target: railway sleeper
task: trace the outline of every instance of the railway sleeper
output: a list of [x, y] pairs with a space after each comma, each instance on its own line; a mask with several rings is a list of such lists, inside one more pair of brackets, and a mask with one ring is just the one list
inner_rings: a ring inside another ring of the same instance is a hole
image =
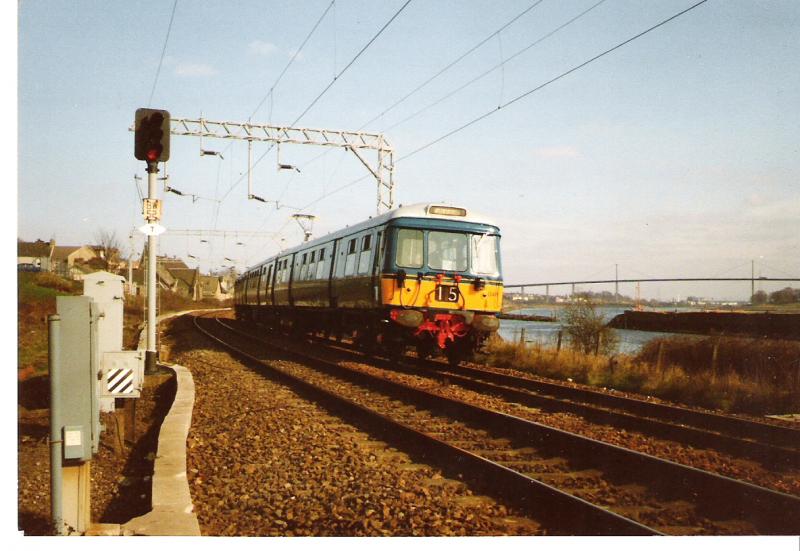
[[[579, 453], [575, 461], [570, 462], [576, 469], [578, 463], [588, 462], [592, 463], [597, 460], [601, 469], [609, 468], [613, 471], [617, 470], [622, 479], [631, 477], [631, 467], [623, 468], [617, 461], [618, 449], [612, 446], [603, 445], [580, 438], [571, 442], [565, 441], [565, 434], [561, 431], [557, 431], [549, 429], [545, 432], [543, 428], [527, 422], [523, 429], [518, 420], [512, 417], [494, 412], [482, 412], [484, 416], [491, 414], [499, 421], [501, 417], [504, 423], [492, 423], [495, 428], [505, 432], [512, 442], [522, 446], [529, 445], [532, 440], [544, 443], [555, 444], [551, 449], [549, 455], [554, 456], [562, 454], [568, 450], [573, 453], [567, 454], [575, 458], [575, 453], [582, 447], [584, 452], [593, 447], [601, 447], [595, 451], [603, 453], [595, 453], [591, 454]], [[445, 414], [454, 414], [468, 424], [474, 421], [478, 422], [478, 409], [468, 404], [443, 401], [440, 397], [421, 400], [424, 406], [433, 406], [438, 410], [444, 410]], [[587, 526], [593, 526], [592, 530], [599, 528], [609, 530], [613, 533], [642, 533], [648, 531], [643, 527], [639, 526], [635, 527], [620, 517], [617, 523], [611, 523], [609, 518], [602, 517], [603, 524], [596, 524], [600, 519], [597, 514], [586, 509], [581, 513], [587, 515], [587, 522], [591, 516], [593, 521], [588, 523]], [[531, 485], [520, 485], [520, 477], [515, 477], [510, 471], [494, 469], [493, 484], [502, 487], [502, 491], [520, 499], [525, 502], [525, 493], [516, 497], [515, 492], [528, 490]], [[682, 468], [680, 472], [681, 476], [671, 480], [666, 476], [657, 480], [651, 480], [655, 486], [668, 486], [667, 490], [682, 486], [692, 489], [697, 487], [693, 484], [698, 481], [696, 475], [700, 474], [696, 470]], [[424, 448], [428, 448], [423, 455], [427, 457], [432, 449], [439, 451], [436, 455], [450, 451], [447, 447], [429, 442]], [[640, 455], [638, 463], [636, 476], [648, 475], [637, 471], [648, 471], [648, 461], [653, 462], [652, 460]], [[458, 469], [464, 468], [467, 464], [478, 463], [477, 457], [462, 456], [459, 461], [464, 463]], [[539, 514], [552, 514], [556, 520], [560, 515], [559, 511], [551, 507], [545, 510], [539, 510]], [[347, 378], [354, 382], [364, 377], [360, 375], [352, 374]], [[663, 524], [671, 524], [670, 519], [656, 519]], [[385, 382], [375, 385], [379, 388], [392, 386]], [[760, 521], [764, 522], [766, 511], [760, 511]], [[404, 439], [410, 436], [407, 431], [400, 429]], [[737, 504], [734, 504], [729, 513], [737, 513]], [[706, 519], [700, 518], [700, 526], [709, 523]], [[411, 392], [409, 388], [404, 392], [418, 395], [418, 391]], [[545, 491], [555, 495], [554, 489], [550, 488]], [[718, 509], [710, 513], [719, 515], [721, 511]], [[721, 485], [722, 481], [718, 476], [717, 485]], [[361, 409], [358, 416], [362, 416], [365, 412]], [[616, 477], [609, 473], [609, 480]], [[393, 431], [395, 437], [398, 437], [397, 431]], [[582, 440], [583, 445], [575, 445]], [[727, 516], [728, 510], [721, 513]], [[753, 488], [753, 492], [761, 491]], [[678, 467], [672, 466], [673, 471]], [[710, 482], [708, 478], [703, 482]], [[657, 462], [664, 464], [663, 460]], [[693, 509], [695, 505], [689, 504]], [[566, 508], [572, 508], [563, 504]], [[697, 508], [705, 508], [701, 505]], [[323, 370], [328, 371], [330, 367]], [[725, 503], [730, 507], [730, 503]], [[638, 467], [646, 467], [642, 469]]]

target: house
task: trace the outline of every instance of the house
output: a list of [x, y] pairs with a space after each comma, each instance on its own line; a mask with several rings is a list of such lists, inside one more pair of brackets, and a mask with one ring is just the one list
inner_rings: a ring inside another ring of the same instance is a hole
[[223, 300], [229, 297], [223, 288], [223, 280], [221, 276], [207, 275], [200, 275], [201, 299], [208, 299]]
[[159, 257], [158, 262], [162, 265], [168, 270], [172, 270], [176, 269], [181, 270], [188, 270], [190, 269], [181, 259], [173, 257]]
[[38, 239], [34, 242], [25, 242], [18, 239], [18, 264], [32, 264], [38, 267], [43, 271], [51, 271], [52, 258], [55, 246], [55, 240], [51, 240], [47, 242]]
[[[169, 291], [176, 291], [177, 279], [158, 261], [156, 275], [156, 285], [160, 288]], [[132, 269], [132, 281], [136, 290], [136, 294], [145, 294], [147, 285], [145, 268]]]
[[174, 268], [168, 271], [175, 279], [176, 283], [174, 291], [195, 301], [200, 300], [202, 293], [201, 289], [199, 269], [182, 269]]
[[[76, 264], [89, 264], [98, 258], [93, 248], [86, 245], [80, 246], [54, 246], [52, 259], [51, 270], [61, 276], [71, 279], [81, 278], [83, 273], [86, 271], [83, 266], [80, 270], [75, 268]], [[96, 271], [103, 266], [90, 266], [94, 269], [90, 271]]]
[[119, 268], [121, 264], [120, 251], [116, 248], [111, 247], [111, 248], [100, 245], [91, 246], [95, 254], [95, 257], [101, 260], [105, 270], [112, 272]]

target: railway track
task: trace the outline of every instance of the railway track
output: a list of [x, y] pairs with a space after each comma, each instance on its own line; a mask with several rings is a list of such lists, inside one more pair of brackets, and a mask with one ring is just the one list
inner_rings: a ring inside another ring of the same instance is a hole
[[[231, 327], [215, 323], [215, 332], [194, 320], [199, 329], [243, 359], [270, 369], [274, 374], [335, 407], [359, 423], [368, 425], [397, 446], [406, 448], [443, 468], [460, 473], [537, 517], [567, 533], [614, 534], [726, 534], [730, 533], [793, 534], [800, 519], [800, 499], [544, 426], [534, 422], [448, 398], [316, 358], [303, 358], [303, 362], [314, 367], [276, 367], [228, 343], [231, 338], [251, 342], [255, 337], [234, 333]], [[220, 331], [228, 332], [227, 341], [213, 334]], [[283, 348], [283, 353], [298, 354]]]
[[[399, 362], [367, 355], [370, 362], [383, 368], [457, 385], [477, 392], [499, 396], [508, 401], [548, 411], [572, 413], [594, 423], [609, 425], [700, 448], [710, 448], [739, 457], [748, 457], [758, 461], [766, 467], [776, 469], [800, 469], [800, 429], [659, 403], [512, 375], [478, 367], [466, 366], [452, 367], [446, 362], [405, 357]], [[316, 340], [331, 347], [364, 358], [364, 354], [356, 347], [320, 338]]]

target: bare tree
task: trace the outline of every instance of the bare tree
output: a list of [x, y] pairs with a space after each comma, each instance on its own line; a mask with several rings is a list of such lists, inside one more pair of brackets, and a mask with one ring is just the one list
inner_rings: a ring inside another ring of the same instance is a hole
[[608, 327], [601, 312], [597, 311], [595, 305], [587, 295], [576, 295], [574, 303], [566, 306], [562, 320], [562, 326], [573, 348], [587, 354], [593, 353], [614, 354], [620, 341], [614, 330]]
[[94, 248], [99, 254], [104, 268], [107, 270], [112, 262], [117, 262], [121, 245], [115, 231], [101, 228], [94, 235], [95, 244]]

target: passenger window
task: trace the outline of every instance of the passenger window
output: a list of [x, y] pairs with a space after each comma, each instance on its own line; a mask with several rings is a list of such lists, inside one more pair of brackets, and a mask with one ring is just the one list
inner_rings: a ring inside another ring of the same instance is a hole
[[346, 258], [345, 269], [345, 276], [349, 276], [355, 274], [356, 262], [356, 239], [351, 239], [348, 243], [348, 250]]
[[309, 264], [306, 275], [305, 279], [310, 280], [314, 278], [316, 268], [315, 263], [316, 255], [316, 251], [312, 251], [309, 260]]
[[299, 275], [299, 280], [304, 280], [308, 269], [307, 260], [307, 253], [304, 253], [302, 257], [301, 265], [302, 265]]
[[325, 267], [324, 258], [324, 249], [319, 251], [319, 260], [317, 266], [316, 279], [324, 279], [324, 265]]
[[404, 229], [400, 229], [397, 234], [396, 261], [397, 266], [407, 268], [422, 268], [423, 262], [423, 232], [420, 230]]
[[365, 274], [369, 272], [369, 264], [371, 248], [371, 235], [367, 235], [362, 238], [362, 245], [358, 263], [358, 274]]

